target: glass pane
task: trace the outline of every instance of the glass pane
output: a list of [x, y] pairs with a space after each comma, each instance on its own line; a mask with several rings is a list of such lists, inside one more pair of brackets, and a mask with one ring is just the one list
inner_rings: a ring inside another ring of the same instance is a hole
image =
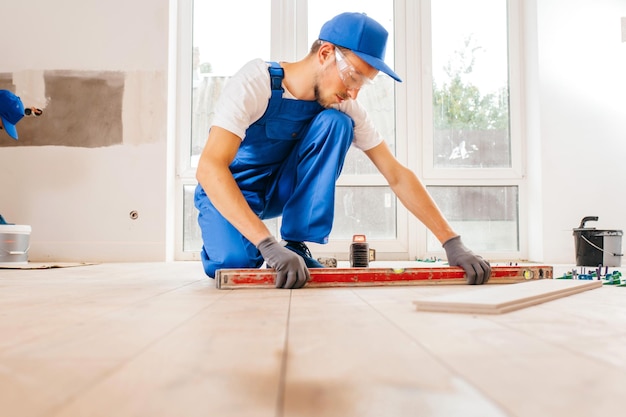
[[232, 0], [225, 2], [216, 2], [212, 0], [193, 0], [193, 93], [192, 118], [191, 167], [197, 167], [197, 161], [208, 136], [208, 129], [213, 117], [214, 106], [226, 80], [247, 62], [255, 58], [268, 59], [270, 54], [271, 12], [271, 0]]
[[[348, 11], [364, 12], [379, 22], [389, 33], [385, 57], [385, 62], [394, 69], [394, 51], [393, 0], [317, 0], [308, 2], [308, 47], [318, 38], [322, 25], [336, 15]], [[395, 81], [386, 75], [381, 73], [377, 77], [374, 84], [365, 88], [359, 93], [358, 100], [363, 104], [374, 124], [395, 153]], [[352, 148], [348, 153], [342, 173], [347, 174], [370, 174], [378, 172], [372, 163], [362, 152]]]
[[[201, 250], [202, 246], [202, 240], [201, 231], [197, 221], [198, 211], [195, 207], [194, 202], [195, 185], [184, 185], [183, 210], [183, 252], [197, 252]], [[270, 231], [276, 236], [280, 236], [279, 230], [280, 224], [280, 219], [272, 219], [264, 220], [264, 222]]]
[[455, 167], [478, 168], [511, 167], [509, 120], [507, 0], [432, 0], [433, 108], [434, 153], [433, 161], [434, 167], [445, 168]]
[[396, 197], [388, 187], [339, 187], [336, 192], [335, 213], [334, 225], [330, 239], [351, 239], [354, 234], [365, 234], [368, 239], [394, 239], [396, 235]]
[[[518, 188], [514, 186], [470, 186], [464, 187], [450, 186], [432, 186], [427, 188], [443, 213], [457, 233], [461, 235], [465, 244], [474, 251], [479, 252], [493, 251], [498, 252], [519, 251], [518, 226]], [[429, 232], [428, 245], [428, 251], [434, 251], [441, 250], [441, 243]]]
[[194, 185], [185, 185], [183, 190], [184, 194], [183, 203], [183, 251], [188, 252], [193, 252], [200, 251], [202, 247], [202, 241], [201, 232], [197, 221], [198, 211], [194, 205], [194, 194], [196, 186]]
[[[392, 239], [396, 237], [396, 223], [395, 219], [396, 207], [396, 197], [388, 187], [342, 187], [337, 189], [335, 206], [336, 210], [335, 224], [330, 239], [351, 239], [354, 234], [364, 234], [370, 239]], [[194, 197], [195, 185], [186, 185], [184, 189], [184, 224], [183, 251], [199, 251], [202, 246], [201, 232], [197, 222], [197, 210], [194, 206]], [[263, 221], [275, 236], [279, 236], [280, 219], [272, 219]]]

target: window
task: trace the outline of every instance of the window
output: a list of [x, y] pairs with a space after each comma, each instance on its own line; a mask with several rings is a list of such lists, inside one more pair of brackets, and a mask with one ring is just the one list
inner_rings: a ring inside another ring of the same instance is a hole
[[[350, 148], [336, 191], [336, 205], [334, 226], [330, 236], [330, 244], [322, 246], [311, 245], [314, 252], [326, 251], [335, 254], [347, 253], [353, 234], [365, 234], [369, 240], [378, 240], [378, 249], [398, 240], [398, 216], [395, 197], [374, 166], [364, 153], [357, 149]], [[394, 0], [355, 0], [349, 1], [319, 0], [308, 2], [307, 17], [308, 37], [307, 41], [309, 45], [317, 38], [322, 25], [337, 14], [347, 11], [356, 11], [365, 13], [380, 22], [389, 33], [388, 44], [384, 61], [394, 69]], [[366, 87], [359, 94], [358, 100], [363, 104], [383, 137], [394, 152], [396, 148], [395, 115], [395, 81], [381, 72], [372, 85]]]
[[[178, 119], [179, 157], [177, 184], [180, 191], [177, 259], [197, 259], [202, 244], [193, 203], [197, 160], [206, 140], [215, 102], [226, 80], [249, 59], [297, 60], [305, 55], [324, 22], [342, 11], [362, 11], [378, 20], [390, 33], [386, 62], [403, 77], [404, 83], [398, 84], [384, 74], [360, 93], [359, 99], [399, 160], [415, 171], [425, 184], [450, 222], [472, 249], [486, 256], [499, 255], [517, 259], [523, 257], [524, 239], [524, 213], [520, 213], [519, 204], [525, 190], [521, 166], [519, 85], [514, 64], [517, 59], [518, 0], [332, 0], [235, 0], [217, 5], [212, 0], [182, 0], [180, 6], [178, 98], [180, 102]], [[365, 234], [380, 259], [410, 259], [441, 254], [441, 245], [396, 199], [380, 174], [362, 152], [351, 148], [338, 183], [334, 227], [328, 245], [310, 245], [315, 255], [331, 255], [346, 259], [352, 234]], [[267, 222], [278, 237], [280, 218]]]
[[[493, 0], [432, 0], [430, 4], [430, 42], [427, 48], [432, 58], [424, 60], [423, 66], [430, 65], [426, 73], [432, 74], [431, 87], [423, 96], [425, 112], [431, 121], [425, 123], [424, 136], [425, 152], [422, 159], [424, 178], [431, 194], [455, 229], [473, 250], [506, 258], [520, 258], [523, 238], [520, 227], [519, 199], [524, 190], [522, 178], [519, 123], [518, 84], [510, 81], [517, 79], [517, 67], [510, 65], [510, 59], [515, 63], [516, 39], [515, 1]], [[429, 232], [427, 251], [434, 252], [440, 248], [440, 244]]]
[[432, 103], [433, 125], [433, 144], [432, 163], [435, 168], [511, 168], [511, 153], [509, 127], [509, 99], [506, 2], [501, 0], [435, 0], [431, 5], [433, 97]]
[[[507, 252], [515, 253], [519, 249], [518, 224], [519, 191], [517, 186], [430, 186], [429, 191], [450, 223], [457, 232], [463, 236], [464, 243], [475, 251], [482, 253]], [[439, 242], [430, 234], [429, 247], [435, 250], [439, 246]]]
[[201, 234], [197, 222], [197, 211], [194, 206], [194, 194], [196, 186], [195, 171], [199, 157], [206, 141], [216, 102], [226, 81], [242, 66], [248, 61], [256, 57], [269, 56], [271, 29], [271, 0], [233, 0], [219, 4], [219, 11], [214, 1], [206, 0], [181, 0], [181, 14], [186, 25], [181, 28], [181, 32], [185, 33], [191, 22], [191, 37], [180, 36], [184, 40], [178, 43], [182, 51], [187, 51], [188, 55], [183, 54], [180, 62], [179, 91], [180, 102], [190, 104], [181, 106], [179, 137], [180, 153], [178, 175], [178, 189], [182, 191], [182, 203], [178, 212], [182, 221], [181, 232], [177, 234], [177, 248], [176, 255], [178, 259], [196, 258], [202, 244]]

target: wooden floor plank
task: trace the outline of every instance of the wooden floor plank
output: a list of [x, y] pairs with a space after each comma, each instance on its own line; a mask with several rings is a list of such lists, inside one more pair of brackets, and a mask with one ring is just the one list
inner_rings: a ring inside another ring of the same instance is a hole
[[[626, 378], [626, 368], [616, 367], [608, 361], [599, 360], [592, 352], [572, 348], [569, 343], [587, 337], [580, 324], [565, 315], [550, 312], [545, 306], [567, 302], [567, 298], [503, 315], [478, 316], [469, 314], [422, 312], [414, 311], [412, 316], [406, 314], [405, 303], [420, 296], [421, 290], [411, 289], [412, 294], [398, 291], [377, 291], [361, 292], [361, 296], [389, 320], [393, 322], [450, 369], [512, 415], [521, 417], [542, 415], [579, 417], [619, 415], [622, 409], [620, 398]], [[535, 332], [540, 317], [564, 334], [560, 342]], [[609, 323], [596, 323], [595, 332], [623, 334], [621, 328], [612, 327]], [[595, 296], [601, 291], [621, 291], [616, 288], [604, 288], [594, 291], [585, 292], [570, 297], [578, 300]], [[616, 348], [619, 340], [611, 342]]]
[[416, 311], [413, 300], [485, 289], [474, 286], [364, 287], [289, 290], [272, 289], [237, 291], [216, 289], [214, 281], [205, 278], [199, 262], [112, 264], [49, 270], [0, 270], [0, 415], [14, 417], [159, 417], [172, 416], [271, 417], [415, 415], [436, 416], [555, 416], [586, 417], [622, 415], [622, 391], [626, 383], [626, 308], [624, 288], [605, 287], [501, 315], [447, 314]]
[[413, 301], [418, 310], [425, 311], [488, 314], [500, 314], [524, 308], [592, 289], [602, 287], [602, 282], [597, 280], [592, 281], [574, 280], [557, 280], [551, 279], [526, 282], [504, 286], [490, 287], [483, 287], [478, 291], [470, 291], [461, 293], [451, 294]]
[[626, 307], [625, 303], [626, 289], [612, 286], [606, 286], [601, 289], [587, 292], [583, 295], [568, 297], [525, 310], [523, 315], [517, 314], [508, 314], [498, 318], [499, 322], [512, 326], [530, 335], [560, 346], [569, 350], [626, 371], [626, 335]]
[[[289, 345], [284, 400], [284, 416], [364, 417], [369, 416], [457, 416], [502, 416], [507, 415], [463, 380], [442, 365], [358, 296], [358, 292], [346, 289], [311, 289], [293, 293], [289, 329]], [[414, 313], [407, 302], [406, 311]]]
[[190, 264], [182, 266], [149, 264], [112, 264], [79, 268], [30, 271], [2, 271], [0, 282], [0, 304], [3, 308], [0, 320], [0, 334], [10, 334], [11, 338], [0, 338], [0, 352], [23, 346], [40, 339], [46, 339], [61, 335], [66, 328], [72, 329], [87, 325], [90, 321], [159, 295], [196, 282], [210, 283]]
[[[152, 268], [140, 268], [133, 272], [133, 267], [121, 267], [120, 277], [114, 277], [119, 270], [112, 266], [104, 266], [90, 279], [91, 271], [79, 278], [73, 273], [68, 276], [62, 274], [45, 276], [37, 275], [30, 287], [34, 302], [28, 302], [27, 289], [30, 285], [25, 281], [15, 282], [16, 296], [24, 300], [25, 308], [0, 316], [0, 329], [10, 332], [12, 343], [5, 343], [0, 355], [0, 401], [4, 409], [14, 411], [10, 415], [28, 416], [47, 415], [108, 375], [174, 329], [190, 317], [224, 295], [217, 294], [208, 280], [191, 280], [187, 277], [178, 278], [174, 275], [182, 270], [170, 271], [162, 266], [159, 273]], [[70, 315], [65, 312], [68, 305], [73, 302]], [[7, 280], [2, 280], [6, 288]]]
[[280, 383], [290, 291], [274, 290], [274, 291], [229, 293], [195, 315], [169, 334], [73, 400], [56, 413], [54, 417], [94, 416], [108, 417], [114, 415], [118, 417], [143, 416], [158, 417], [183, 416], [266, 417], [275, 416], [280, 390]]

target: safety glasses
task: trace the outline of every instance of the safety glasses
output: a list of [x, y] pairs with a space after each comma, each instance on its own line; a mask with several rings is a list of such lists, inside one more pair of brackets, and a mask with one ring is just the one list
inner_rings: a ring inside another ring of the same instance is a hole
[[341, 79], [348, 90], [359, 90], [365, 86], [374, 83], [371, 79], [360, 73], [350, 62], [345, 55], [341, 52], [339, 48], [335, 46], [335, 55], [337, 68]]

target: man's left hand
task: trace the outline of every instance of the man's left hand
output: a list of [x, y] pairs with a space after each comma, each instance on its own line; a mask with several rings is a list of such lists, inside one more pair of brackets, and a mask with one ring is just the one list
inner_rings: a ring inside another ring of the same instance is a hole
[[475, 254], [462, 243], [460, 235], [446, 241], [443, 245], [450, 266], [459, 266], [465, 271], [466, 275], [467, 283], [471, 285], [478, 285], [487, 283], [491, 274], [491, 269], [490, 264], [481, 257]]

